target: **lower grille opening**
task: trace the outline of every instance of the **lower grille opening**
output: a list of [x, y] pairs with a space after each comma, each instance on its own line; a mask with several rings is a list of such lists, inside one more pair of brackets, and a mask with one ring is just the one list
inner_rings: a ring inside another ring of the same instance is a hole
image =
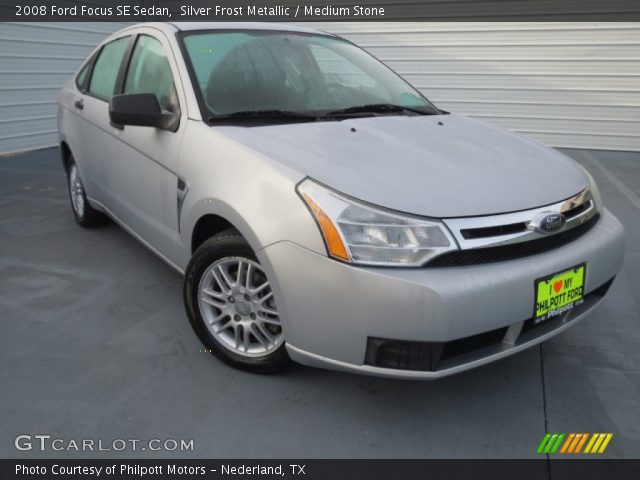
[[508, 327], [501, 328], [480, 334], [463, 338], [445, 343], [440, 361], [444, 361], [448, 359], [478, 350], [502, 342], [505, 336]]
[[[424, 342], [368, 337], [365, 361], [366, 365], [390, 369], [418, 371], [435, 371], [466, 363], [483, 356], [487, 356], [511, 347], [503, 342], [509, 326], [490, 331], [446, 342]], [[526, 320], [516, 343], [525, 343], [555, 329], [565, 321], [566, 316], [561, 316], [535, 325], [533, 318]], [[585, 296], [583, 304], [576, 307], [564, 315], [579, 314], [589, 309], [605, 295], [613, 282], [614, 277]]]
[[403, 370], [424, 371], [436, 371], [442, 362], [501, 343], [506, 333], [508, 326], [499, 329], [447, 342], [422, 342], [397, 340], [368, 337], [365, 364], [378, 367]]
[[594, 295], [601, 298], [604, 297], [610, 288], [615, 278], [615, 276], [608, 281], [604, 284], [591, 292], [590, 295]]
[[365, 364], [378, 367], [403, 370], [426, 371], [436, 371], [443, 343], [433, 342], [419, 342], [395, 340], [369, 337], [367, 343], [367, 351], [365, 360]]

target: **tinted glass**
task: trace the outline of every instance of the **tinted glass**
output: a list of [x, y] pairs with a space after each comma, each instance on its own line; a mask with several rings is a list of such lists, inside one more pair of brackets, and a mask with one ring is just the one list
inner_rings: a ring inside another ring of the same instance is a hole
[[248, 110], [286, 110], [298, 112], [314, 112], [329, 111], [371, 104], [387, 103], [421, 109], [429, 113], [437, 112], [436, 108], [411, 86], [377, 60], [362, 50], [346, 41], [325, 35], [303, 34], [288, 32], [258, 31], [230, 32], [219, 31], [191, 34], [184, 36], [184, 43], [195, 73], [196, 80], [207, 108], [213, 114], [225, 114]]
[[114, 93], [117, 78], [123, 57], [129, 41], [130, 37], [123, 37], [105, 45], [102, 49], [96, 61], [92, 75], [89, 88], [89, 92], [101, 98], [108, 100]]
[[155, 94], [162, 109], [175, 113], [179, 110], [176, 92], [170, 66], [164, 50], [159, 41], [150, 36], [142, 35], [137, 40], [127, 74], [124, 93], [151, 93]]
[[77, 85], [79, 89], [84, 90], [86, 82], [88, 72], [92, 62], [90, 60], [81, 70], [77, 76], [76, 79], [76, 85]]

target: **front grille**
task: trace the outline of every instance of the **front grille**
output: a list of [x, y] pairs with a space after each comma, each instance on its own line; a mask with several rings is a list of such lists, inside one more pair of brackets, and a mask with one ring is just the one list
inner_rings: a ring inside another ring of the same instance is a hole
[[[485, 227], [461, 229], [460, 233], [464, 239], [471, 240], [476, 239], [496, 237], [523, 232], [527, 230], [527, 222], [517, 222], [515, 223]], [[570, 220], [583, 213], [593, 206], [591, 200], [584, 203], [564, 212], [563, 213], [567, 220]]]
[[567, 220], [571, 219], [583, 213], [587, 210], [593, 206], [592, 201], [588, 201], [584, 203], [564, 212], [563, 213]]
[[460, 232], [465, 239], [471, 239], [486, 238], [517, 233], [524, 231], [527, 229], [526, 223], [522, 222], [511, 224], [487, 227], [468, 229], [462, 229]]
[[569, 243], [583, 235], [593, 227], [600, 216], [596, 215], [583, 224], [564, 232], [538, 239], [524, 242], [492, 247], [456, 251], [444, 254], [429, 262], [425, 267], [438, 267], [461, 266], [496, 262], [516, 259], [545, 252]]

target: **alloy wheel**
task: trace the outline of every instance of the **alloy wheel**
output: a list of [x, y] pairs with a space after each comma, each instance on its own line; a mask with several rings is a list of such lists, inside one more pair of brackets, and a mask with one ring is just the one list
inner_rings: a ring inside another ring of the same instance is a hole
[[73, 208], [78, 217], [82, 218], [85, 210], [85, 200], [83, 188], [77, 167], [74, 163], [70, 168], [69, 179], [69, 186], [71, 199]]
[[205, 324], [210, 333], [226, 348], [241, 356], [257, 358], [268, 355], [282, 344], [284, 340], [281, 324], [272, 289], [264, 271], [257, 262], [243, 257], [229, 257], [218, 260], [208, 267], [201, 278], [198, 291], [199, 308]]

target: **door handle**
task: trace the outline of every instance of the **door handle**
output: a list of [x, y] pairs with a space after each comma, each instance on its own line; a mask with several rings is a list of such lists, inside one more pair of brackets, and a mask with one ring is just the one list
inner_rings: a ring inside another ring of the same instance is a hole
[[76, 109], [83, 110], [84, 106], [83, 100], [82, 99], [75, 101], [74, 105]]

